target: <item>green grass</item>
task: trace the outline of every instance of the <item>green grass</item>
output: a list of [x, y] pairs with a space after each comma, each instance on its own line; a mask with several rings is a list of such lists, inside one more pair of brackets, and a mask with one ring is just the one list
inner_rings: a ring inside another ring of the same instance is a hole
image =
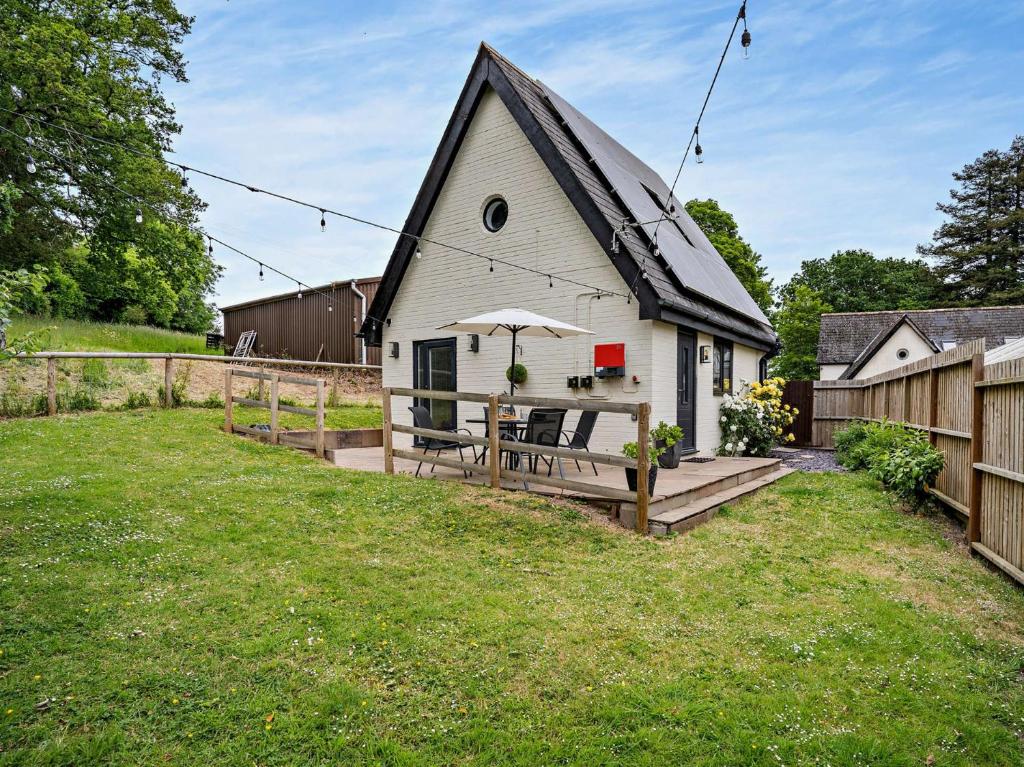
[[349, 765], [678, 765], [1021, 765], [1024, 722], [1024, 595], [946, 542], [941, 522], [895, 511], [875, 483], [864, 477], [794, 474], [685, 536], [665, 541], [644, 539], [588, 521], [570, 504], [448, 483], [337, 470], [301, 453], [223, 434], [217, 411], [149, 410], [4, 422], [0, 435], [0, 764]]
[[[383, 422], [381, 407], [375, 404], [346, 404], [325, 409], [325, 428], [332, 429], [381, 428]], [[270, 410], [236, 405], [233, 409], [233, 421], [244, 426], [255, 424], [270, 424]], [[279, 421], [281, 429], [298, 430], [315, 429], [315, 418], [291, 413], [279, 412]], [[313, 408], [313, 404], [302, 402], [300, 406]]]
[[215, 354], [220, 352], [205, 349], [205, 335], [194, 335], [153, 327], [24, 316], [14, 318], [10, 333], [12, 337], [34, 331], [42, 331], [41, 348], [50, 351], [116, 351], [137, 352]]

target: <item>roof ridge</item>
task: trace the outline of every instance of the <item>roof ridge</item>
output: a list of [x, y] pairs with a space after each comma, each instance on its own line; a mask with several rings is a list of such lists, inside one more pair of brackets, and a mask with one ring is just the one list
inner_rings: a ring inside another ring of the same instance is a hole
[[906, 315], [939, 312], [964, 311], [983, 311], [1005, 309], [1017, 309], [1024, 310], [1024, 304], [1019, 305], [1005, 305], [989, 306], [967, 307], [944, 307], [924, 309], [901, 309], [881, 310], [850, 312], [827, 312], [822, 314], [822, 316], [857, 316], [869, 315], [902, 314]]
[[532, 82], [539, 82], [536, 78], [524, 70], [498, 51], [491, 45], [485, 41], [481, 41], [480, 45], [480, 49], [485, 52], [491, 57], [499, 60]]

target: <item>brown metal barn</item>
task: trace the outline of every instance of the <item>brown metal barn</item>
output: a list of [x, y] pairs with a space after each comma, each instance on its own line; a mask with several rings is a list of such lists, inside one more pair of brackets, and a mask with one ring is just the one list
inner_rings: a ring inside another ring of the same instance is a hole
[[[230, 349], [236, 344], [241, 333], [250, 330], [258, 332], [252, 354], [263, 356], [348, 363], [363, 363], [363, 343], [355, 335], [363, 321], [363, 312], [368, 309], [378, 289], [380, 277], [334, 282], [301, 293], [297, 291], [249, 301], [222, 308], [224, 319], [224, 344]], [[380, 365], [381, 348], [367, 347], [365, 364]], [[365, 305], [353, 289], [353, 282], [357, 291], [365, 295]]]

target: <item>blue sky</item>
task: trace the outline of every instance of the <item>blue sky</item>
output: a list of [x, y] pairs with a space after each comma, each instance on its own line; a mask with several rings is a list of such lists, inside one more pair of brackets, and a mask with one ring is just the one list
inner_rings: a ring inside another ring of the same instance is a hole
[[[180, 7], [197, 18], [185, 46], [191, 82], [167, 87], [184, 129], [176, 144], [177, 160], [399, 227], [403, 223], [481, 41], [486, 40], [526, 71], [545, 82], [671, 181], [739, 2], [623, 2], [608, 0], [497, 3], [461, 2], [360, 3], [180, 0]], [[884, 256], [912, 257], [941, 220], [934, 207], [952, 185], [951, 174], [988, 148], [1006, 148], [1024, 126], [1024, 47], [1019, 43], [1024, 4], [864, 0], [825, 3], [749, 0], [748, 13], [753, 44], [745, 61], [738, 45], [731, 51], [701, 128], [705, 164], [686, 165], [677, 194], [683, 199], [713, 197], [730, 211], [777, 281], [784, 281], [805, 260], [854, 246]], [[203, 224], [216, 236], [312, 284], [381, 273], [395, 241], [392, 235], [333, 218], [321, 233], [318, 214], [196, 177], [192, 183], [209, 204]], [[220, 249], [214, 254], [226, 269], [215, 298], [222, 304], [295, 288], [276, 276], [259, 283], [255, 266]]]

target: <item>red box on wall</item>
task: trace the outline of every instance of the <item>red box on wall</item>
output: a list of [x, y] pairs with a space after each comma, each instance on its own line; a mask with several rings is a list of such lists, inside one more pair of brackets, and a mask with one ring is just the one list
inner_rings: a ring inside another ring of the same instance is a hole
[[625, 375], [625, 343], [594, 344], [594, 355], [595, 375], [600, 378]]

